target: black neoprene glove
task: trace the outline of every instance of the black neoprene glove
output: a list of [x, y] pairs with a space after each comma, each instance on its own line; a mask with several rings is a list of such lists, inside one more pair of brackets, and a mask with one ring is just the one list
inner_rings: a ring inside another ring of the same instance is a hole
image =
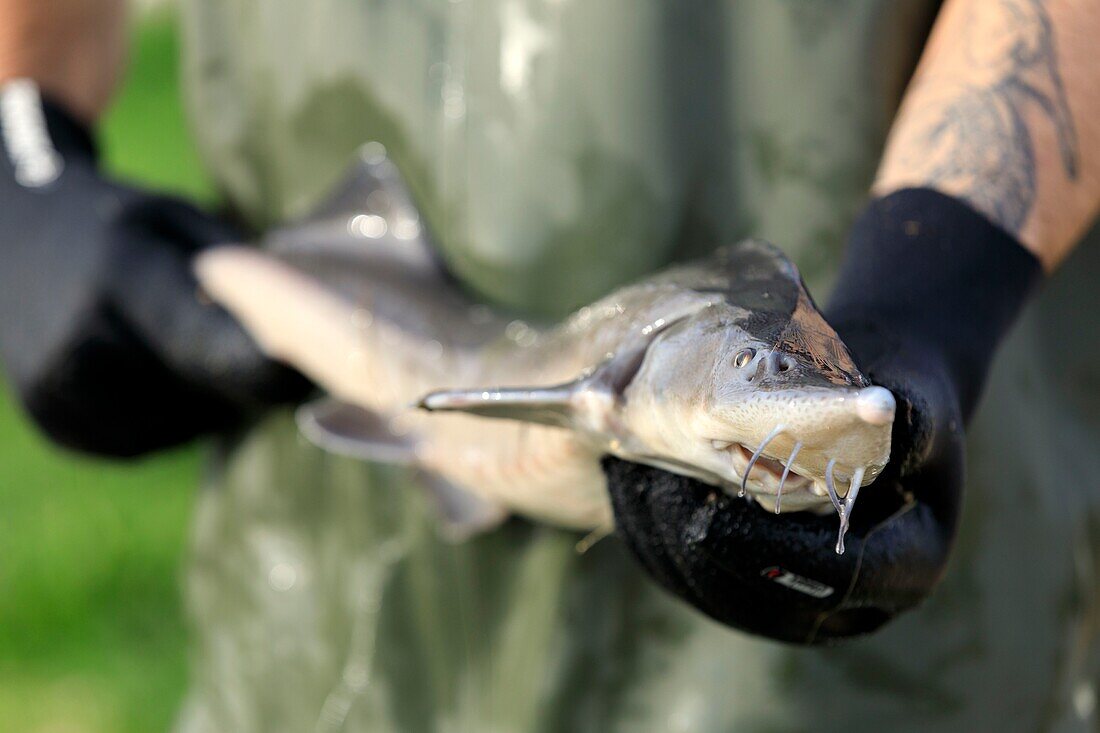
[[865, 489], [852, 516], [845, 555], [835, 554], [836, 517], [796, 513], [774, 514], [751, 502], [726, 495], [691, 479], [614, 459], [604, 459], [618, 530], [641, 564], [660, 584], [705, 613], [732, 626], [788, 642], [815, 643], [869, 632], [927, 597], [943, 573], [953, 543], [964, 480], [963, 428], [977, 401], [995, 348], [1041, 277], [1039, 262], [1008, 234], [959, 201], [930, 190], [912, 188], [872, 202], [854, 227], [827, 316], [872, 382], [890, 388], [898, 400], [890, 463], [875, 483]]
[[0, 155], [0, 358], [22, 403], [45, 432], [64, 445], [93, 453], [128, 456], [175, 444], [205, 432], [231, 426], [255, 408], [303, 396], [308, 386], [300, 375], [268, 360], [226, 312], [201, 300], [190, 262], [197, 249], [214, 243], [239, 240], [238, 232], [183, 202], [109, 182], [98, 170], [95, 146], [88, 132], [60, 107], [41, 100], [33, 83], [20, 81], [0, 87], [0, 132], [7, 155]]

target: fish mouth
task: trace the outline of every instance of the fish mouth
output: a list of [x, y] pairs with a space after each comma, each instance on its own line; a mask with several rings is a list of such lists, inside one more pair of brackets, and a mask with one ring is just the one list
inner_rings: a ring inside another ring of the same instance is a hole
[[[769, 473], [777, 479], [781, 478], [785, 467], [781, 460], [762, 455], [757, 460], [755, 464], [756, 469]], [[752, 458], [752, 451], [743, 445], [739, 443], [734, 446], [741, 454], [746, 463]], [[792, 468], [790, 472], [793, 476], [801, 476]], [[731, 445], [731, 450], [735, 449]]]
[[[849, 479], [841, 476], [835, 458], [829, 459], [824, 477], [802, 474], [793, 466], [804, 444], [797, 439], [786, 458], [766, 454], [765, 449], [779, 436], [785, 433], [784, 425], [777, 425], [755, 449], [735, 441], [710, 440], [711, 448], [728, 456], [729, 465], [736, 477], [739, 497], [749, 496], [763, 506], [774, 500], [774, 512], [779, 515], [782, 509], [827, 512], [830, 504], [837, 512], [840, 522], [836, 547], [837, 554], [844, 554], [844, 537], [848, 529], [850, 516], [868, 467], [857, 468]], [[837, 483], [851, 481], [843, 494], [837, 489]]]
[[[793, 456], [778, 457], [760, 453], [753, 462], [754, 449], [735, 441], [711, 440], [710, 445], [716, 450], [727, 455], [727, 459], [734, 473], [738, 487], [744, 482], [754, 496], [767, 495], [775, 495], [777, 508], [783, 492], [800, 492], [808, 490], [818, 496], [824, 496], [817, 489], [814, 478], [800, 473], [790, 460]], [[749, 478], [745, 481], [746, 472], [750, 473]]]

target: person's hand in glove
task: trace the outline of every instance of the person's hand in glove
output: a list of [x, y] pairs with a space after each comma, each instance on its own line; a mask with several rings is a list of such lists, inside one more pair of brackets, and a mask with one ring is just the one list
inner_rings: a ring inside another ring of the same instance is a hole
[[89, 129], [104, 111], [118, 83], [126, 49], [126, 6], [125, 0], [0, 0], [0, 359], [12, 387], [33, 418], [56, 441], [81, 450], [118, 456], [139, 454], [233, 424], [255, 408], [304, 395], [307, 385], [299, 375], [266, 359], [237, 324], [222, 310], [202, 302], [191, 269], [191, 254], [205, 245], [239, 238], [234, 230], [183, 202], [118, 185], [101, 174]]
[[10, 384], [32, 417], [55, 441], [79, 450], [124, 457], [179, 443], [202, 433], [231, 426], [258, 407], [303, 397], [308, 386], [301, 376], [263, 356], [251, 339], [226, 312], [202, 300], [190, 266], [193, 253], [206, 245], [239, 239], [231, 228], [179, 200], [153, 195], [108, 181], [98, 170], [94, 143], [81, 122], [58, 105], [42, 101], [35, 83], [16, 79], [0, 86], [0, 132], [6, 149], [0, 160], [0, 352]]
[[1100, 13], [1094, 7], [1027, 7], [1044, 17], [1011, 17], [993, 4], [953, 0], [946, 4], [891, 136], [875, 188], [877, 195], [855, 226], [826, 315], [871, 381], [891, 389], [898, 401], [890, 462], [881, 476], [863, 491], [852, 517], [845, 555], [834, 554], [835, 517], [794, 513], [777, 515], [684, 477], [616, 460], [604, 462], [619, 532], [645, 569], [661, 584], [702, 611], [732, 626], [786, 641], [810, 643], [867, 633], [926, 597], [943, 574], [954, 536], [964, 481], [963, 430], [978, 398], [995, 348], [1043, 274], [1062, 260], [1094, 218], [1100, 195], [1100, 127], [1080, 122], [1100, 114], [1100, 91], [1085, 28], [1100, 32]]
[[953, 538], [963, 482], [963, 425], [976, 399], [994, 348], [1041, 274], [1038, 262], [1009, 236], [962, 203], [930, 190], [905, 190], [873, 203], [856, 225], [827, 316], [872, 382], [890, 388], [898, 401], [889, 466], [865, 493], [851, 519], [844, 556], [835, 554], [836, 516], [800, 513], [776, 515], [747, 500], [715, 493], [713, 488], [687, 478], [620, 461], [605, 462], [618, 529], [636, 556], [660, 583], [711, 616], [736, 627], [788, 641], [813, 642], [867, 632], [923, 599], [941, 576]]

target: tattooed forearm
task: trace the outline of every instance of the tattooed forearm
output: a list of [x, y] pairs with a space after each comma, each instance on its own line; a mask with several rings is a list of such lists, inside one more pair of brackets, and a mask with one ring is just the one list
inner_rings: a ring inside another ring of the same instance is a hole
[[873, 190], [879, 196], [906, 187], [930, 187], [963, 200], [1010, 232], [1050, 270], [1054, 269], [1077, 244], [1100, 210], [1100, 64], [1096, 52], [1096, 39], [1100, 37], [1100, 3], [1095, 0], [946, 0], [893, 127]]
[[[1037, 163], [1031, 128], [1039, 124], [1052, 125], [1058, 143], [1061, 172], [1070, 181], [1078, 177], [1079, 157], [1077, 136], [1062, 79], [1051, 20], [1042, 0], [983, 0], [969, 4], [959, 25], [961, 37], [952, 38], [950, 53], [957, 58], [946, 73], [934, 67], [919, 75], [910, 93], [912, 97], [898, 122], [890, 145], [893, 158], [883, 163], [893, 166], [896, 173], [957, 195], [1017, 236], [1036, 205]], [[966, 74], [957, 73], [960, 64], [965, 65]]]

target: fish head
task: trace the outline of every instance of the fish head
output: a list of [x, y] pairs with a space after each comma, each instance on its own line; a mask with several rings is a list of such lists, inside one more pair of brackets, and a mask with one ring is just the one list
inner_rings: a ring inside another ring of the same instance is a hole
[[634, 440], [626, 442], [638, 459], [673, 469], [746, 492], [763, 504], [786, 510], [825, 510], [875, 478], [888, 462], [896, 400], [887, 388], [872, 385], [857, 368], [842, 341], [816, 309], [800, 283], [792, 309], [771, 311], [718, 302], [676, 323], [654, 337], [634, 378], [624, 391], [623, 418]]

